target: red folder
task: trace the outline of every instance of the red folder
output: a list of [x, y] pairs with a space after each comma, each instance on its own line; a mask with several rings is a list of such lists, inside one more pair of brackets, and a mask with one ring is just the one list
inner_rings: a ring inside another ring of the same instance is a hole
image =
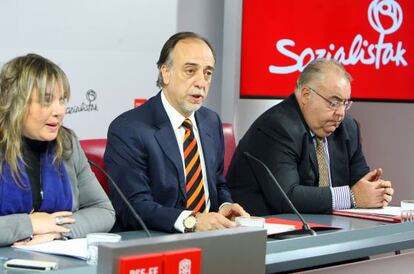
[[334, 215], [359, 218], [372, 220], [388, 222], [397, 223], [401, 221], [401, 220], [400, 216], [391, 215], [379, 214], [365, 213], [353, 212], [342, 210], [335, 210], [334, 209], [333, 214]]

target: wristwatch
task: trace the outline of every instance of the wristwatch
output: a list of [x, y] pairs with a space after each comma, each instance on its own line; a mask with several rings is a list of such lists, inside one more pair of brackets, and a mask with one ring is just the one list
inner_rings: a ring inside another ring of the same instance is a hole
[[355, 197], [355, 193], [351, 190], [350, 190], [351, 206], [351, 208], [357, 208], [356, 198]]
[[184, 233], [194, 232], [196, 230], [197, 222], [196, 215], [194, 211], [192, 214], [187, 217], [183, 220], [184, 229]]

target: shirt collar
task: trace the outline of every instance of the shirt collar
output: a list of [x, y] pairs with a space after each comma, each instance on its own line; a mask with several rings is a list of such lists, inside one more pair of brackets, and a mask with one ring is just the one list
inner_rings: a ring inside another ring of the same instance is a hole
[[[315, 140], [317, 137], [311, 130], [309, 131], [311, 136], [312, 140]], [[327, 137], [323, 137], [322, 139], [324, 144], [327, 140]]]
[[163, 91], [162, 90], [161, 95], [161, 101], [164, 108], [171, 123], [174, 130], [179, 129], [186, 118], [190, 119], [193, 125], [193, 128], [197, 130], [197, 124], [195, 118], [194, 111], [189, 117], [185, 117], [174, 108], [168, 101]]

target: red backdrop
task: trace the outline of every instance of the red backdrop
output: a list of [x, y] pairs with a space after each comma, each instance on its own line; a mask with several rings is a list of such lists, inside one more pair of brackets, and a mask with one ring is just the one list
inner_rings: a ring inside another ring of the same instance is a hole
[[321, 0], [292, 0], [288, 1], [266, 0], [243, 0], [241, 76], [241, 97], [270, 97], [279, 98], [287, 96], [294, 90], [295, 82], [300, 72], [307, 63], [318, 57], [329, 57], [339, 60], [353, 77], [352, 90], [352, 99], [363, 100], [414, 100], [414, 52], [414, 1], [410, 0], [355, 0], [343, 1]]

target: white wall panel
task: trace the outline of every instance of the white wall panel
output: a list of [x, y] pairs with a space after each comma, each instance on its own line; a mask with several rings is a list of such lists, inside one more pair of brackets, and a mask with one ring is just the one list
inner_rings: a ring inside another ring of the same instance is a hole
[[[40, 54], [59, 64], [67, 74], [71, 83], [72, 95], [68, 105], [69, 110], [78, 109], [83, 107], [83, 111], [68, 114], [65, 119], [65, 124], [76, 131], [80, 138], [98, 138], [105, 137], [109, 123], [122, 112], [133, 107], [134, 98], [147, 98], [157, 93], [155, 83], [157, 76], [156, 62], [161, 48], [166, 39], [177, 31], [177, 1], [146, 0], [73, 0], [69, 1], [43, 0], [4, 0], [0, 3], [2, 34], [0, 40], [0, 64], [5, 62], [16, 56], [32, 52]], [[97, 98], [93, 101], [88, 101], [86, 94], [88, 90], [94, 90]], [[84, 111], [90, 103], [94, 106], [92, 111]]]

